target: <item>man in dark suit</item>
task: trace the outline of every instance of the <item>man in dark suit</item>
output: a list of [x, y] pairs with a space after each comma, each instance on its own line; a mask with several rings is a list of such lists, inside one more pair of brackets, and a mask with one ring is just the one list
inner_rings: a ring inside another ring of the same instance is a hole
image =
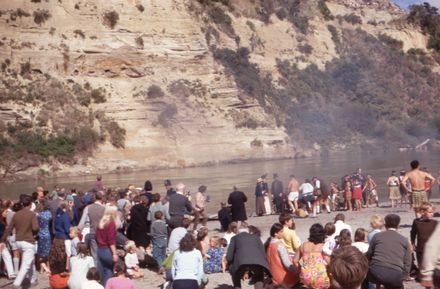
[[228, 248], [226, 257], [229, 265], [229, 271], [232, 277], [233, 285], [235, 289], [241, 288], [241, 279], [246, 279], [250, 277], [254, 283], [255, 289], [263, 289], [265, 274], [270, 274], [269, 266], [267, 262], [263, 244], [258, 234], [257, 235], [258, 229], [252, 226], [249, 226], [249, 232], [241, 232], [232, 238]]
[[273, 176], [273, 180], [274, 179], [271, 185], [271, 187], [272, 199], [275, 205], [277, 213], [282, 213], [283, 209], [283, 194], [284, 190], [282, 180], [281, 182], [278, 178], [278, 174], [274, 172]]
[[238, 191], [236, 186], [233, 187], [233, 192], [230, 193], [228, 200], [228, 204], [232, 205], [231, 206], [232, 221], [237, 222], [241, 221], [243, 226], [248, 224], [246, 222], [247, 218], [245, 204], [247, 202], [247, 198], [245, 194], [241, 191]]
[[167, 222], [171, 230], [180, 226], [185, 214], [191, 213], [193, 209], [190, 201], [185, 195], [185, 185], [181, 183], [176, 186], [176, 193], [172, 194], [169, 198], [169, 208], [170, 220]]

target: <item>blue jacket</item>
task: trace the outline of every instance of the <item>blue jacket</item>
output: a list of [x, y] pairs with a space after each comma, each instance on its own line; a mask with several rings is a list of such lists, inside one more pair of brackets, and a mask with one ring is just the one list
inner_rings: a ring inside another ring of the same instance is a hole
[[59, 208], [57, 211], [57, 213], [55, 221], [55, 237], [60, 238], [66, 240], [70, 239], [70, 229], [71, 223], [69, 215], [61, 209]]

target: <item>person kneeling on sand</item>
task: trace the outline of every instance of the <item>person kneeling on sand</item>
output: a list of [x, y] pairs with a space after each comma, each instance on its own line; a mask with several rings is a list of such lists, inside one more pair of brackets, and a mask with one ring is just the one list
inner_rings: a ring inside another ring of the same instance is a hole
[[241, 279], [245, 280], [251, 277], [254, 284], [255, 289], [262, 289], [265, 275], [270, 274], [269, 266], [266, 257], [264, 247], [259, 235], [259, 230], [253, 226], [249, 226], [249, 232], [242, 231], [231, 239], [231, 243], [228, 247], [226, 258], [229, 265], [229, 269], [232, 279], [234, 288], [241, 288]]

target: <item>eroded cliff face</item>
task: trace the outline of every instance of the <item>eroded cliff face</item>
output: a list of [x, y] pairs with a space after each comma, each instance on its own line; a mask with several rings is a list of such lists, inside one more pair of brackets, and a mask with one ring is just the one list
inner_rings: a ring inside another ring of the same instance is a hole
[[[63, 82], [105, 89], [105, 101], [79, 107], [78, 110], [86, 114], [104, 112], [107, 118], [116, 121], [125, 131], [125, 146], [117, 148], [107, 139], [88, 156], [81, 158], [74, 164], [64, 165], [54, 161], [42, 167], [51, 174], [70, 171], [101, 172], [127, 168], [180, 167], [247, 159], [290, 157], [315, 150], [318, 146], [310, 148], [287, 134], [284, 124], [277, 123], [274, 111], [267, 111], [253, 98], [238, 88], [234, 79], [213, 56], [212, 46], [235, 49], [239, 46], [251, 48], [250, 61], [256, 64], [261, 71], [271, 74], [275, 83], [278, 77], [277, 58], [288, 59], [302, 69], [313, 63], [323, 70], [328, 61], [340, 57], [328, 28], [329, 23], [341, 30], [345, 27], [353, 29], [353, 25], [336, 19], [324, 22], [316, 9], [308, 9], [310, 32], [305, 35], [299, 32], [288, 22], [271, 15], [269, 25], [255, 17], [254, 1], [247, 0], [233, 1], [234, 10], [224, 12], [231, 17], [236, 37], [231, 37], [215, 24], [208, 21], [202, 5], [194, 0], [127, 0], [123, 1], [47, 0], [2, 1], [0, 24], [0, 62], [10, 61], [9, 68], [19, 70], [24, 63], [29, 63], [32, 73], [47, 74]], [[416, 28], [401, 24], [402, 12], [385, 1], [341, 1], [331, 0], [326, 3], [334, 16], [354, 13], [363, 19], [362, 28], [374, 35], [385, 33], [403, 41], [405, 50], [412, 48], [425, 49], [427, 39]], [[4, 124], [22, 119], [31, 120], [41, 109], [39, 104], [2, 100], [0, 118]], [[35, 11], [47, 11], [50, 15], [41, 22], [35, 19]], [[215, 40], [207, 40], [208, 26], [216, 27]], [[113, 24], [106, 14], [115, 11], [117, 18]], [[308, 53], [301, 52], [299, 48], [307, 45], [314, 48]], [[101, 130], [96, 120], [91, 120], [97, 130]], [[72, 121], [70, 129], [77, 124]]]

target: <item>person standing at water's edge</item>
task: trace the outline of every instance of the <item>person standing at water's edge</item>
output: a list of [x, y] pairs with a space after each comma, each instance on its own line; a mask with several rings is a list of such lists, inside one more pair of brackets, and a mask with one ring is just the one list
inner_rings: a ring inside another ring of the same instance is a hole
[[387, 185], [389, 188], [389, 198], [391, 202], [391, 208], [394, 208], [397, 204], [401, 197], [400, 192], [400, 188], [399, 190], [400, 183], [399, 179], [396, 175], [396, 171], [392, 171], [390, 176], [387, 181]]
[[269, 195], [269, 190], [267, 181], [266, 180], [266, 176], [267, 176], [266, 174], [261, 176], [263, 183], [263, 197], [264, 201], [265, 215], [268, 215], [272, 214], [272, 206]]
[[273, 181], [271, 185], [271, 192], [273, 201], [275, 205], [276, 211], [276, 213], [282, 213], [283, 207], [283, 194], [284, 190], [283, 187], [283, 183], [278, 178], [278, 174], [274, 172], [273, 177]]
[[[422, 203], [427, 201], [427, 194], [425, 190], [425, 178], [431, 179], [432, 181], [436, 180], [429, 173], [421, 171], [419, 162], [416, 160], [414, 160], [410, 163], [412, 170], [406, 173], [402, 181], [405, 188], [408, 192], [411, 192], [412, 206], [416, 215], [416, 217], [420, 217], [419, 210]], [[407, 187], [407, 181], [409, 181], [411, 188]]]
[[197, 230], [197, 225], [201, 222], [202, 226], [206, 226], [207, 220], [208, 220], [208, 216], [205, 209], [206, 205], [206, 198], [205, 193], [207, 189], [207, 187], [203, 185], [198, 188], [198, 192], [196, 193], [194, 207], [194, 215], [195, 217], [193, 226], [193, 230]]
[[176, 228], [180, 226], [185, 214], [192, 212], [193, 208], [191, 203], [185, 195], [186, 186], [182, 183], [179, 183], [176, 187], [177, 191], [169, 197], [169, 209], [170, 219], [168, 224], [170, 229]]
[[236, 186], [233, 187], [233, 192], [230, 193], [228, 200], [228, 204], [232, 205], [231, 206], [231, 209], [232, 221], [238, 222], [240, 221], [242, 226], [242, 224], [247, 225], [246, 221], [247, 219], [245, 204], [247, 202], [247, 198], [245, 194], [241, 191], [237, 190]]
[[290, 180], [288, 186], [288, 196], [287, 198], [288, 204], [290, 208], [293, 213], [298, 209], [299, 191], [299, 183], [295, 177], [294, 175], [290, 175]]
[[258, 178], [257, 181], [255, 192], [256, 202], [256, 207], [255, 212], [257, 216], [261, 216], [265, 214], [266, 213], [264, 205], [264, 183], [262, 178]]

